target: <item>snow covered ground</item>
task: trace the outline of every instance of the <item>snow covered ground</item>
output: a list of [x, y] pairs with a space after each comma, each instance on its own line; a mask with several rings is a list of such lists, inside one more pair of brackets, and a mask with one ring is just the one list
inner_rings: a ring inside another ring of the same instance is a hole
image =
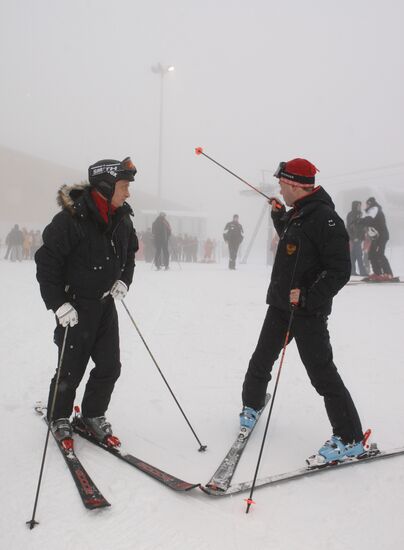
[[[0, 261], [0, 317], [1, 367], [0, 408], [2, 423], [0, 485], [0, 548], [10, 550], [30, 549], [89, 550], [213, 550], [217, 549], [332, 550], [365, 548], [391, 550], [403, 547], [404, 458], [400, 457], [341, 470], [272, 487], [256, 489], [253, 509], [245, 515], [245, 494], [219, 499], [210, 498], [198, 491], [179, 495], [83, 440], [76, 441], [77, 452], [88, 471], [112, 506], [108, 510], [85, 511], [60, 453], [51, 439], [37, 514], [40, 525], [30, 532], [24, 523], [30, 520], [46, 429], [32, 410], [35, 401], [46, 398], [49, 380], [55, 368], [56, 348], [52, 342], [53, 318], [41, 302], [33, 262], [16, 264]], [[119, 303], [123, 369], [108, 414], [117, 434], [133, 454], [190, 482], [207, 482], [237, 433], [241, 385], [251, 352], [254, 348], [266, 310], [265, 297], [270, 272], [262, 266], [244, 265], [232, 273], [223, 265], [173, 265], [169, 272], [157, 272], [139, 261], [133, 286], [126, 303], [203, 443], [209, 445], [206, 454], [196, 452], [198, 447], [122, 307]], [[356, 402], [365, 428], [371, 427], [381, 449], [404, 445], [404, 359], [402, 350], [404, 303], [404, 285], [362, 285], [345, 287], [335, 300], [330, 325], [335, 361]], [[331, 434], [321, 399], [310, 385], [293, 343], [288, 348], [259, 477], [298, 468]], [[252, 480], [265, 422], [261, 420], [235, 475], [234, 481]]]

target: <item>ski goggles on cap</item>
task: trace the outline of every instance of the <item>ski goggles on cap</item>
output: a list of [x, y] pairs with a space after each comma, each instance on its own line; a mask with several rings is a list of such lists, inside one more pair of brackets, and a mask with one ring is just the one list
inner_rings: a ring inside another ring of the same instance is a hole
[[280, 162], [279, 165], [274, 174], [274, 177], [279, 178], [281, 177], [281, 173], [286, 167], [286, 162]]
[[299, 187], [310, 187], [314, 185], [315, 181], [315, 176], [305, 176], [298, 174], [292, 173], [287, 170], [287, 164], [289, 163], [284, 162], [280, 162], [278, 167], [273, 176], [279, 179], [283, 177], [288, 180], [290, 180], [290, 184]]
[[128, 172], [132, 174], [134, 176], [137, 172], [137, 170], [135, 166], [130, 157], [126, 157], [120, 164], [120, 165], [118, 169], [118, 173], [121, 172]]
[[109, 160], [100, 161], [89, 167], [89, 176], [90, 182], [95, 178], [99, 179], [103, 177], [108, 176], [115, 178], [126, 179], [132, 182], [137, 171], [135, 166], [129, 157], [126, 157], [123, 161]]

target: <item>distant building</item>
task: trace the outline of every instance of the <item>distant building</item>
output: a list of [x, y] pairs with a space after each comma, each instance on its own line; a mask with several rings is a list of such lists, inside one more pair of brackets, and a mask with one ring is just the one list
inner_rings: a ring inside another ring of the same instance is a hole
[[[72, 184], [87, 181], [87, 166], [81, 170], [77, 170], [67, 167], [17, 151], [11, 150], [0, 146], [1, 183], [2, 187], [9, 183], [0, 203], [0, 235], [3, 239], [12, 226], [17, 223], [41, 230], [60, 209], [56, 202], [57, 191], [64, 184]], [[202, 239], [206, 237], [206, 214], [195, 212], [181, 204], [163, 198], [158, 211], [158, 196], [142, 192], [133, 185], [133, 195], [128, 201], [134, 210], [135, 216], [135, 226], [138, 231], [145, 231], [152, 223], [160, 211], [166, 212], [174, 233], [187, 233]]]

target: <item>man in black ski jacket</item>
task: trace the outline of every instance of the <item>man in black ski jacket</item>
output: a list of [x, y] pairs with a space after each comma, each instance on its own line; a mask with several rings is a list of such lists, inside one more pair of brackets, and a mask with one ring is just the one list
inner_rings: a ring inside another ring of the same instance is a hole
[[155, 249], [155, 258], [154, 260], [157, 270], [160, 270], [163, 265], [167, 271], [169, 268], [169, 254], [168, 245], [171, 234], [171, 227], [164, 212], [161, 212], [152, 225], [152, 231]]
[[22, 253], [24, 237], [22, 232], [19, 228], [18, 224], [15, 224], [13, 228], [9, 233], [6, 238], [6, 243], [8, 247], [5, 258], [6, 259], [10, 258], [11, 261], [22, 261], [23, 251]]
[[385, 254], [386, 245], [389, 239], [389, 234], [384, 213], [380, 204], [376, 201], [374, 197], [370, 197], [366, 202], [365, 216], [360, 221], [362, 227], [367, 227], [371, 242], [368, 254], [368, 257], [372, 267], [373, 273], [368, 279], [379, 282], [388, 281], [393, 278], [393, 273], [388, 260]]
[[236, 261], [239, 247], [244, 237], [243, 232], [243, 228], [239, 221], [239, 216], [235, 214], [232, 221], [227, 223], [224, 229], [223, 238], [227, 242], [229, 250], [229, 269], [234, 270], [236, 269]]
[[275, 175], [279, 180], [281, 192], [287, 205], [293, 207], [287, 211], [277, 199], [271, 199], [273, 222], [280, 239], [278, 246], [267, 297], [269, 307], [256, 348], [251, 358], [244, 382], [242, 396], [244, 406], [240, 418], [241, 427], [251, 428], [255, 423], [258, 411], [263, 407], [268, 383], [271, 378], [272, 367], [284, 345], [289, 323], [293, 318], [288, 341], [294, 338], [301, 358], [313, 386], [324, 399], [326, 409], [334, 434], [310, 461], [316, 465], [343, 459], [348, 456], [356, 456], [364, 452], [362, 427], [354, 403], [335, 366], [327, 326], [327, 318], [331, 311], [333, 298], [349, 279], [351, 269], [349, 249], [349, 239], [343, 222], [336, 213], [330, 196], [320, 187], [314, 187], [317, 168], [305, 159], [294, 159], [286, 163], [281, 163]]
[[50, 416], [56, 384], [56, 373], [51, 382], [48, 401], [48, 418], [52, 423], [52, 431], [60, 441], [71, 440], [71, 428], [69, 420], [72, 412], [75, 395], [90, 358], [94, 361], [95, 367], [91, 370], [82, 401], [82, 420], [88, 431], [98, 439], [113, 444], [117, 441], [105, 416], [114, 386], [121, 370], [118, 319], [114, 299], [124, 299], [132, 281], [138, 241], [131, 219], [133, 212], [125, 201], [129, 196], [129, 183], [134, 180], [136, 169], [129, 157], [122, 161], [102, 160], [89, 167], [89, 185], [62, 186], [58, 194], [58, 202], [62, 209], [45, 229], [43, 233], [43, 244], [36, 253], [37, 275], [42, 297], [47, 308], [54, 311], [57, 322], [54, 337], [60, 356], [65, 335], [66, 341], [52, 418]]

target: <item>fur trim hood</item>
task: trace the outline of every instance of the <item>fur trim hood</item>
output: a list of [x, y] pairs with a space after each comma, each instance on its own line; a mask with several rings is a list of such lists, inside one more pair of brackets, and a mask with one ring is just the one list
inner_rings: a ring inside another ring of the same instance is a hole
[[[93, 202], [90, 197], [90, 193], [93, 188], [88, 182], [80, 182], [82, 183], [70, 185], [64, 184], [59, 190], [57, 194], [57, 204], [64, 210], [68, 211], [73, 216], [85, 217], [89, 208], [97, 212], [96, 205], [92, 206]], [[128, 214], [132, 217], [134, 214], [132, 208], [128, 203], [124, 202], [123, 206], [117, 209], [124, 214]]]
[[90, 185], [86, 182], [82, 182], [82, 183], [70, 185], [65, 184], [58, 190], [57, 197], [57, 204], [63, 209], [67, 210], [73, 215], [76, 213], [75, 202], [82, 196], [84, 192], [90, 189]]

